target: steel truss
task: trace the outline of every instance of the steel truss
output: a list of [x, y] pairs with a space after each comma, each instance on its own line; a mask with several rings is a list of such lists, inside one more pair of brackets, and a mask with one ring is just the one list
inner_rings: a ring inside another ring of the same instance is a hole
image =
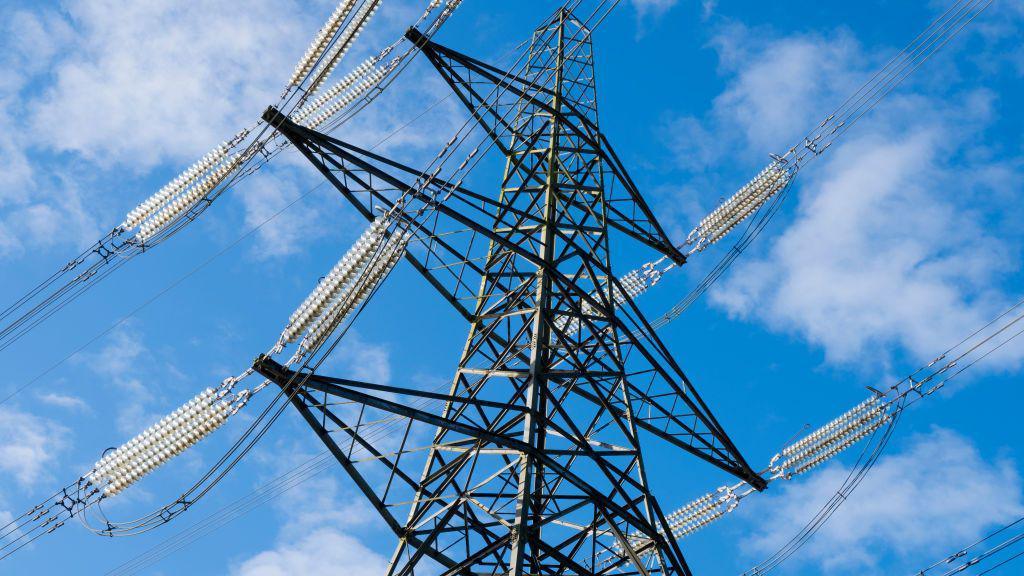
[[[618, 304], [611, 294], [625, 294], [612, 271], [609, 255], [610, 228], [683, 262], [598, 128], [590, 31], [562, 9], [535, 31], [524, 73], [513, 75], [409, 33], [492, 139], [507, 161], [499, 195], [493, 198], [295, 124], [272, 108], [264, 115], [367, 219], [402, 198], [399, 212], [415, 236], [405, 258], [470, 324], [469, 336], [448, 394], [292, 371], [263, 356], [254, 364], [258, 371], [294, 394], [292, 402], [399, 539], [388, 574], [408, 575], [425, 562], [439, 564], [444, 574], [690, 574], [658, 503], [647, 487], [641, 448], [641, 435], [660, 439], [761, 488], [765, 482], [747, 464], [631, 299]], [[382, 439], [371, 436], [380, 421], [402, 421], [400, 431]], [[612, 180], [626, 192], [613, 199]]]

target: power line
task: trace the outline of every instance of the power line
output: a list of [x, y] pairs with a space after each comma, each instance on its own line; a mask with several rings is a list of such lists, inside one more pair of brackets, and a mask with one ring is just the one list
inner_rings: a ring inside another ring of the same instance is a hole
[[[210, 477], [214, 470], [229, 456], [225, 455], [217, 465], [192, 489], [170, 505], [174, 507], [173, 511], [166, 507], [160, 511], [116, 528], [120, 532], [127, 530], [134, 533], [140, 529], [145, 530], [152, 526], [152, 522], [162, 523], [186, 509], [193, 504], [196, 498], [200, 497], [208, 491], [212, 484], [204, 488], [193, 498], [186, 500], [186, 495], [198, 488], [200, 484]], [[219, 481], [228, 470], [235, 465], [238, 461], [252, 446], [280, 413], [279, 408], [268, 422], [261, 429], [255, 436], [227, 466], [229, 466], [218, 474], [213, 482]], [[229, 455], [239, 447], [242, 441], [251, 434], [273, 405], [277, 403], [276, 401], [271, 403], [264, 412], [235, 445], [229, 453]], [[113, 535], [115, 528], [109, 521], [103, 520], [107, 527], [102, 530], [103, 534]], [[79, 518], [84, 517], [79, 512]], [[323, 356], [317, 363], [322, 362]], [[281, 407], [283, 410], [284, 403]]]
[[[130, 212], [123, 223], [52, 275], [0, 312], [0, 351], [4, 350], [129, 260], [138, 256], [179, 232], [203, 213], [222, 193], [258, 170], [283, 149], [284, 143], [274, 139], [272, 127], [260, 120], [212, 151], [151, 197]], [[354, 42], [382, 0], [365, 0], [353, 11], [358, 0], [342, 0], [341, 7], [349, 7], [332, 15], [334, 36], [324, 40], [318, 49], [306, 54], [314, 68], [305, 76], [293, 77], [277, 105], [280, 109], [295, 113], [311, 96], [325, 92], [328, 97], [334, 88], [314, 92], [311, 75], [315, 72], [317, 85], [324, 80], [344, 54], [345, 50], [333, 50], [334, 45]], [[360, 65], [361, 76], [353, 76], [355, 83], [350, 90], [315, 102], [328, 109], [316, 118], [321, 122], [333, 119], [332, 129], [351, 118], [384, 90], [404, 67], [403, 63], [416, 51], [416, 45], [409, 45], [382, 68]], [[415, 24], [425, 24], [428, 36], [436, 33], [462, 0], [445, 0], [440, 11], [435, 11], [443, 2], [432, 2]], [[400, 38], [369, 60], [375, 65], [408, 41]], [[351, 13], [350, 26], [339, 27]], [[133, 236], [123, 237], [136, 227], [139, 231]]]
[[[817, 127], [806, 135], [801, 143], [791, 147], [787, 153], [773, 161], [773, 165], [788, 171], [790, 175], [777, 190], [764, 198], [754, 198], [758, 191], [744, 188], [705, 219], [722, 218], [715, 215], [730, 203], [748, 205], [752, 202], [760, 202], [744, 232], [716, 264], [692, 290], [672, 307], [651, 323], [655, 329], [663, 327], [679, 316], [724, 274], [758, 236], [778, 212], [800, 168], [809, 161], [821, 155], [842, 135], [868, 113], [874, 109], [913, 73], [945, 46], [989, 7], [993, 0], [958, 0], [898, 53], [835, 110]], [[694, 250], [702, 250], [709, 244], [697, 244]], [[698, 227], [687, 241], [692, 242]], [[743, 198], [744, 193], [752, 198]], [[665, 271], [675, 267], [670, 265]]]
[[[1017, 550], [1024, 542], [1024, 516], [1013, 521], [990, 532], [980, 539], [914, 573], [914, 576], [950, 576], [963, 573], [968, 574], [973, 572], [979, 576], [990, 573], [1024, 556], [1024, 550], [1008, 556], [1004, 554]], [[993, 540], [995, 543], [979, 551], [975, 551]], [[998, 537], [1007, 535], [1003, 540], [994, 541]], [[994, 565], [985, 565], [990, 562], [996, 562]]]

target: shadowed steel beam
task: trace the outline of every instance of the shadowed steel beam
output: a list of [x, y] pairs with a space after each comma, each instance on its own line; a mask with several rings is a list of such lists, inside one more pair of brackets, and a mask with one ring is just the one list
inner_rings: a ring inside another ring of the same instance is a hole
[[[599, 128], [590, 33], [571, 13], [560, 9], [535, 31], [525, 66], [510, 74], [420, 38], [418, 43], [504, 155], [505, 170], [496, 194], [482, 194], [433, 170], [430, 174], [298, 125], [271, 108], [264, 115], [366, 219], [390, 213], [390, 234], [399, 226], [413, 235], [404, 258], [469, 322], [469, 331], [450, 389], [443, 393], [294, 371], [262, 357], [256, 370], [285, 387], [294, 379], [293, 404], [399, 538], [387, 574], [405, 576], [420, 570], [451, 574], [557, 574], [690, 575], [678, 543], [661, 535], [672, 533], [646, 478], [641, 437], [664, 441], [759, 487], [764, 481], [750, 468], [635, 304], [610, 297], [623, 292], [611, 265], [610, 232], [619, 231], [681, 261]], [[370, 422], [402, 422], [380, 438], [369, 437]], [[627, 192], [621, 201], [611, 197], [609, 176]], [[628, 544], [626, 534], [650, 538], [638, 550]]]

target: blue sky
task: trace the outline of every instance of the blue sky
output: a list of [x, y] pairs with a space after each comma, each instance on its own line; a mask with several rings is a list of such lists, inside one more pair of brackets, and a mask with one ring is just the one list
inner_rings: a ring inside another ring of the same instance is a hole
[[[803, 170], [783, 211], [723, 280], [661, 335], [754, 467], [762, 465], [806, 423], [818, 426], [867, 396], [864, 387], [891, 384], [979, 326], [1024, 292], [1020, 198], [1024, 168], [1024, 49], [1019, 45], [1024, 9], [1000, 1], [824, 156]], [[120, 221], [125, 212], [273, 102], [309, 38], [332, 9], [330, 3], [271, 0], [131, 3], [120, 0], [69, 0], [53, 3], [7, 1], [0, 17], [0, 300], [9, 302]], [[295, 154], [286, 154], [227, 195], [184, 233], [130, 264], [4, 352], [3, 392], [34, 382], [0, 409], [0, 515], [20, 512], [88, 469], [104, 448], [120, 443], [203, 388], [237, 372], [272, 344], [293, 308], [361, 231], [360, 221]], [[602, 127], [663, 221], [678, 237], [765, 164], [770, 153], [788, 149], [940, 12], [948, 3], [637, 0], [616, 10], [595, 37]], [[1021, 346], [992, 357], [941, 394], [910, 409], [878, 467], [828, 526], [783, 569], [786, 574], [908, 574], [997, 525], [1024, 514], [1019, 418]], [[377, 574], [391, 551], [391, 539], [337, 469], [333, 468], [137, 573], [258, 576], [292, 573]], [[449, 380], [467, 329], [411, 270], [399, 267], [328, 364], [329, 371], [367, 380], [426, 386]], [[165, 528], [135, 538], [101, 539], [72, 524], [0, 565], [9, 574], [104, 574], [321, 450], [313, 435], [290, 413], [203, 503]], [[733, 516], [682, 542], [697, 575], [737, 575], [783, 543], [840, 482], [850, 455], [814, 474], [751, 499]], [[554, 3], [467, 1], [437, 39], [446, 45], [493, 61], [520, 41]], [[338, 136], [371, 145], [448, 92], [420, 58], [389, 92]], [[155, 508], [202, 471], [245, 426], [243, 415], [213, 438], [119, 497], [110, 514], [125, 518]], [[655, 492], [666, 507], [675, 507], [725, 482], [724, 476], [675, 452], [653, 446], [647, 455]], [[448, 99], [384, 144], [385, 152], [414, 165], [432, 157], [465, 115]], [[645, 295], [640, 307], [653, 318], [696, 283], [721, 251], [713, 250]], [[425, 2], [388, 1], [351, 62], [400, 34]], [[622, 273], [643, 261], [644, 253], [616, 254]], [[475, 188], [495, 187], [498, 172], [475, 175]], [[238, 238], [296, 199], [296, 203], [238, 243]], [[188, 273], [189, 277], [135, 313], [135, 309]]]

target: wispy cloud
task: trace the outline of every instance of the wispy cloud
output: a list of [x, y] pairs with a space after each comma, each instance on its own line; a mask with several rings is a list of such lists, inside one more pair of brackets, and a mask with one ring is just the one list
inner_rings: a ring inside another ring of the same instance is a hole
[[[313, 206], [323, 199], [309, 189], [314, 185], [307, 179], [299, 179], [296, 171], [290, 169], [269, 171], [265, 169], [260, 177], [245, 183], [240, 196], [244, 209], [244, 221], [246, 228], [258, 228], [258, 241], [251, 251], [254, 257], [262, 260], [294, 255], [307, 247], [309, 243], [325, 236], [332, 227], [326, 225], [326, 212]], [[297, 179], [306, 183], [301, 187], [295, 183]]]
[[144, 335], [137, 325], [129, 325], [115, 331], [107, 338], [103, 347], [98, 352], [76, 356], [77, 363], [87, 366], [90, 371], [97, 376], [97, 382], [112, 385], [119, 400], [115, 406], [117, 411], [115, 422], [119, 433], [128, 436], [134, 435], [163, 415], [162, 411], [154, 406], [156, 401], [160, 399], [158, 381], [153, 376], [167, 365], [151, 353], [144, 341]]
[[864, 136], [835, 149], [831, 160], [809, 177], [802, 187], [796, 220], [774, 241], [765, 257], [742, 262], [711, 300], [737, 316], [760, 320], [777, 330], [793, 332], [822, 347], [831, 361], [852, 362], [867, 355], [886, 359], [886, 351], [898, 346], [920, 360], [933, 356], [980, 326], [1008, 303], [998, 288], [1012, 259], [1009, 245], [986, 232], [984, 219], [968, 211], [944, 190], [958, 189], [988, 167], [950, 168], [941, 149], [953, 137], [945, 130], [924, 126], [911, 133]]
[[[7, 169], [0, 176], [0, 206], [11, 205], [11, 212], [0, 220], [0, 257], [23, 255], [28, 248], [61, 244], [85, 245], [113, 226], [115, 215], [155, 191], [134, 185], [156, 170], [172, 175], [244, 127], [252, 126], [266, 106], [275, 103], [293, 66], [321, 19], [330, 13], [330, 2], [313, 11], [304, 2], [263, 0], [247, 3], [244, 11], [227, 0], [207, 0], [182, 4], [136, 3], [123, 0], [73, 0], [57, 11], [43, 7], [6, 13], [3, 23], [11, 32], [0, 39], [0, 67], [16, 71], [0, 75], [0, 139], [0, 151], [7, 160]], [[399, 95], [388, 94], [346, 127], [344, 137], [367, 145], [375, 144], [422, 110], [423, 104], [448, 93], [442, 82], [423, 68], [412, 68], [405, 76], [421, 76]], [[289, 256], [318, 239], [308, 231], [325, 228], [306, 225], [299, 234], [290, 222], [317, 211], [306, 204], [307, 210], [276, 218], [260, 232], [261, 246], [254, 252], [263, 258]], [[391, 137], [383, 149], [418, 150], [436, 145], [452, 129], [454, 102], [448, 101], [420, 120], [416, 128]], [[388, 32], [372, 25], [339, 69], [340, 73], [393, 39], [396, 20], [405, 26], [423, 8], [420, 3], [396, 3], [375, 20]], [[246, 224], [261, 224], [271, 207], [292, 198], [297, 190], [278, 176], [242, 188]], [[275, 160], [278, 165], [291, 162], [286, 155]], [[319, 208], [324, 198], [312, 198]]]
[[[864, 120], [822, 159], [807, 167], [797, 179], [796, 218], [782, 232], [754, 250], [761, 255], [745, 256], [711, 294], [711, 302], [738, 318], [761, 323], [776, 331], [795, 334], [824, 350], [829, 361], [847, 363], [869, 356], [884, 363], [900, 350], [918, 359], [929, 358], [974, 330], [1008, 303], [1010, 296], [1003, 292], [1019, 248], [1020, 234], [1007, 227], [1005, 213], [1017, 213], [1012, 191], [1020, 192], [1021, 161], [987, 151], [982, 135], [998, 121], [992, 92], [974, 86], [937, 89], [904, 88]], [[705, 117], [681, 117], [674, 121], [676, 159], [683, 170], [699, 174], [719, 163], [765, 158], [768, 152], [783, 152], [866, 79], [885, 56], [867, 52], [849, 32], [778, 37], [739, 26], [725, 26], [712, 42], [720, 56], [727, 84]], [[703, 201], [711, 209], [719, 194]], [[1003, 355], [1014, 363], [1022, 354]], [[716, 257], [713, 249], [700, 258]]]
[[698, 115], [678, 115], [671, 119], [663, 132], [680, 168], [698, 174], [718, 168], [724, 163], [767, 161], [769, 153], [781, 153], [796, 142], [812, 127], [870, 76], [872, 59], [865, 53], [856, 38], [846, 31], [773, 37], [769, 31], [732, 23], [720, 25], [708, 44], [718, 53], [720, 74], [726, 78], [725, 88], [714, 98], [708, 112]]
[[297, 3], [261, 1], [247, 3], [244, 11], [231, 2], [212, 0], [183, 4], [137, 3], [120, 0], [70, 2], [66, 7], [72, 35], [61, 51], [64, 55], [52, 68], [53, 81], [31, 104], [31, 123], [45, 145], [57, 150], [71, 151], [100, 165], [120, 164], [135, 169], [147, 169], [167, 158], [186, 160], [203, 153], [257, 118], [262, 109], [277, 96], [294, 59], [301, 53], [308, 29], [316, 27]]
[[637, 12], [640, 18], [644, 18], [649, 16], [656, 17], [662, 14], [677, 4], [679, 0], [632, 0], [632, 4]]
[[[301, 489], [285, 492], [274, 504], [283, 519], [273, 546], [231, 566], [230, 573], [234, 576], [270, 576], [291, 574], [297, 570], [303, 574], [333, 574], [376, 575], [386, 572], [387, 560], [368, 547], [363, 540], [376, 524], [377, 514], [360, 498], [345, 491], [336, 474], [321, 474], [306, 480]], [[271, 474], [279, 474], [306, 462], [314, 455], [288, 444], [260, 454]]]
[[312, 576], [342, 574], [357, 576], [375, 576], [386, 572], [388, 561], [354, 537], [335, 528], [318, 528], [295, 540], [283, 541], [271, 549], [260, 553], [233, 567], [230, 572], [233, 576], [288, 576], [292, 574], [302, 574]]
[[88, 403], [76, 396], [50, 392], [38, 395], [39, 400], [45, 404], [69, 410], [84, 411], [89, 409]]
[[302, 4], [264, 0], [248, 3], [243, 11], [230, 1], [214, 0], [182, 4], [134, 3], [121, 0], [76, 0], [62, 5], [61, 12], [48, 7], [6, 11], [0, 24], [9, 33], [0, 35], [0, 152], [5, 158], [5, 170], [0, 176], [0, 206], [7, 208], [0, 218], [0, 257], [16, 257], [38, 247], [87, 245], [113, 225], [112, 215], [152, 192], [132, 186], [155, 168], [170, 163], [179, 169], [242, 128], [252, 124], [266, 105], [273, 102], [315, 23]]
[[391, 368], [389, 347], [383, 344], [366, 341], [361, 335], [351, 330], [342, 341], [334, 356], [345, 368], [346, 373], [352, 378], [374, 383], [385, 384], [390, 383], [391, 377]]
[[9, 407], [0, 407], [0, 470], [13, 479], [24, 488], [32, 488], [38, 483], [51, 480], [53, 468], [59, 454], [69, 446], [69, 430], [56, 422]]

